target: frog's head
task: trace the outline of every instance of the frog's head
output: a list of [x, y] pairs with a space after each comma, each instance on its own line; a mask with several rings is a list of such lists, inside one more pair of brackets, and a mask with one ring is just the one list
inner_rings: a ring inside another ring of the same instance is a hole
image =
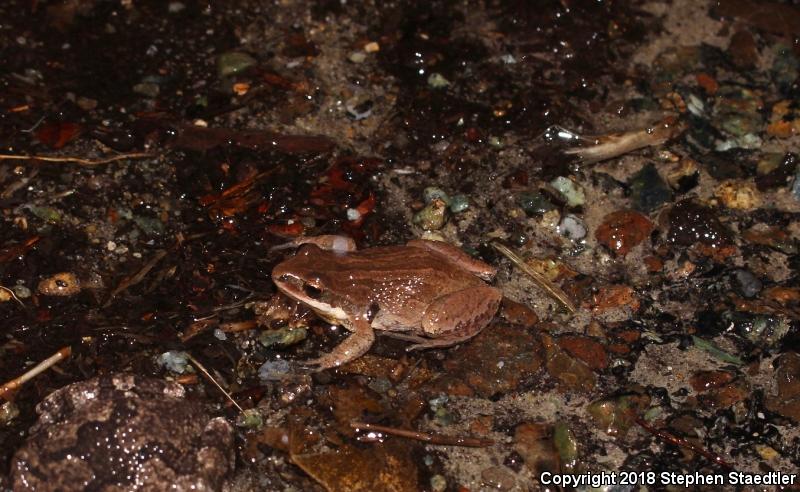
[[312, 244], [307, 244], [302, 246], [294, 256], [275, 266], [272, 272], [272, 279], [278, 289], [291, 298], [306, 305], [317, 313], [320, 317], [333, 324], [345, 324], [349, 319], [345, 307], [347, 303], [334, 286], [329, 272], [331, 264], [335, 263], [335, 253], [327, 252]]

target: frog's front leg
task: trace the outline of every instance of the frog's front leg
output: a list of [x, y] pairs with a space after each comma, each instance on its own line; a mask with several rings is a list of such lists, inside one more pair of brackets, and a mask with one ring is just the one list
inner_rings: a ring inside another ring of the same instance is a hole
[[369, 321], [365, 319], [360, 319], [352, 321], [352, 333], [342, 342], [338, 345], [330, 352], [316, 359], [304, 362], [304, 365], [312, 366], [316, 366], [317, 370], [324, 370], [340, 366], [365, 354], [371, 347], [375, 339], [375, 335]]
[[499, 308], [503, 293], [498, 289], [485, 285], [478, 285], [445, 295], [437, 299], [426, 309], [421, 324], [424, 334], [431, 338], [420, 343], [407, 347], [408, 351], [420, 349], [451, 346], [470, 339], [480, 332], [493, 318]]
[[304, 236], [296, 238], [289, 242], [271, 247], [271, 251], [285, 249], [296, 248], [304, 244], [316, 244], [320, 249], [337, 252], [352, 252], [358, 250], [354, 240], [346, 236], [336, 235], [320, 235], [318, 236]]

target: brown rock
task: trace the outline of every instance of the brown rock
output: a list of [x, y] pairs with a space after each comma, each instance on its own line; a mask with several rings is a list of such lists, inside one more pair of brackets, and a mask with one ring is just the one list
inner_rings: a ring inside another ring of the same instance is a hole
[[758, 52], [755, 39], [749, 31], [741, 30], [732, 35], [728, 48], [728, 52], [734, 65], [742, 69], [747, 69], [755, 67], [758, 61]]
[[605, 346], [595, 339], [590, 337], [577, 335], [567, 335], [559, 338], [557, 342], [560, 348], [564, 350], [572, 356], [584, 362], [591, 368], [595, 370], [605, 370], [608, 366], [608, 358]]
[[645, 216], [638, 212], [630, 210], [621, 210], [609, 214], [605, 217], [603, 222], [598, 228], [595, 233], [596, 240], [618, 255], [625, 256], [629, 251], [648, 237], [654, 228], [653, 223]]
[[693, 374], [690, 379], [690, 383], [693, 389], [697, 392], [703, 392], [722, 387], [731, 382], [734, 378], [734, 374], [727, 371], [715, 370], [713, 371], [699, 371]]
[[599, 313], [615, 308], [629, 308], [633, 311], [637, 311], [640, 307], [640, 303], [634, 291], [630, 286], [626, 285], [615, 284], [607, 286], [601, 287], [596, 295], [593, 297], [592, 308], [594, 312]]

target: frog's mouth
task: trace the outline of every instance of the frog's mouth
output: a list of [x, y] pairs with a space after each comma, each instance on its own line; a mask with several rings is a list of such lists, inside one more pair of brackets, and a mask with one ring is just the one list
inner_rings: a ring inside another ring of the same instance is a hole
[[335, 307], [321, 300], [323, 296], [324, 292], [322, 288], [315, 286], [291, 274], [284, 274], [273, 279], [275, 284], [278, 289], [288, 296], [296, 300], [305, 304], [317, 313], [320, 317], [333, 324], [341, 324], [349, 318], [341, 307]]

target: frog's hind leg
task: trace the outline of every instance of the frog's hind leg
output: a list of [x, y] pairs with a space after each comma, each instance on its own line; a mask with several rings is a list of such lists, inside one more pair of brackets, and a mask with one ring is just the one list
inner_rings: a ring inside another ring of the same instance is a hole
[[329, 353], [325, 354], [318, 358], [304, 362], [304, 365], [311, 366], [316, 366], [316, 370], [324, 370], [340, 366], [361, 356], [367, 352], [372, 345], [375, 339], [375, 335], [370, 323], [366, 320], [356, 320], [353, 324], [352, 333]]
[[408, 242], [406, 246], [429, 250], [443, 257], [448, 261], [487, 281], [491, 281], [494, 277], [496, 273], [496, 268], [482, 261], [472, 257], [462, 250], [446, 242], [420, 239], [415, 239]]
[[501, 290], [485, 285], [479, 285], [448, 294], [437, 299], [426, 309], [421, 324], [423, 331], [431, 338], [407, 348], [408, 351], [429, 348], [452, 346], [467, 340], [475, 336], [492, 320], [498, 309], [502, 298]]

